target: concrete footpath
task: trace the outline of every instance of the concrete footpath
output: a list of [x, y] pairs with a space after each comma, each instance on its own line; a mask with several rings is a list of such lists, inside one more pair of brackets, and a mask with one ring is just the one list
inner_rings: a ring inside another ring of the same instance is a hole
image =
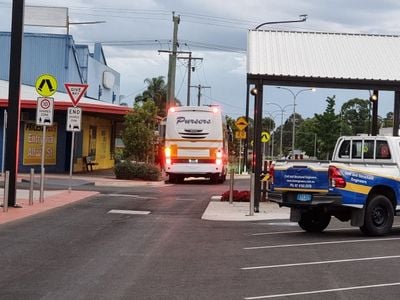
[[[76, 202], [98, 194], [96, 191], [80, 191], [79, 186], [85, 185], [121, 187], [148, 186], [165, 186], [164, 181], [151, 182], [136, 180], [123, 180], [115, 179], [114, 173], [107, 171], [103, 171], [73, 175], [71, 180], [68, 175], [62, 174], [50, 174], [45, 176], [45, 186], [53, 186], [52, 190], [44, 190], [44, 202], [39, 203], [39, 191], [35, 190], [33, 194], [33, 205], [29, 205], [29, 190], [17, 189], [16, 201], [17, 207], [8, 207], [8, 212], [3, 212], [3, 207], [0, 207], [0, 224], [16, 220], [47, 211], [51, 209]], [[282, 219], [289, 219], [289, 210], [286, 208], [280, 208], [277, 204], [269, 202], [260, 202], [260, 212], [250, 216], [249, 203], [242, 203], [236, 202], [232, 203], [220, 201], [220, 194], [212, 197], [210, 202], [202, 217], [203, 220], [224, 221], [252, 221]], [[30, 182], [30, 178], [29, 174], [19, 174], [17, 182]], [[34, 177], [35, 189], [40, 182], [39, 174]], [[0, 188], [0, 203], [3, 204], [3, 199], [4, 191]], [[55, 186], [59, 190], [53, 190]], [[0, 181], [4, 180], [0, 176]]]

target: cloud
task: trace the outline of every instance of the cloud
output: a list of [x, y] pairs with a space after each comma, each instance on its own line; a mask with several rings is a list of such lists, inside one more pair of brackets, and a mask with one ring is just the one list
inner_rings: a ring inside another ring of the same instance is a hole
[[[324, 0], [279, 0], [234, 0], [226, 1], [204, 0], [139, 0], [135, 1], [121, 0], [107, 1], [103, 0], [93, 1], [73, 0], [67, 1], [29, 0], [25, 5], [42, 5], [69, 6], [70, 21], [96, 21], [103, 20], [107, 23], [92, 25], [71, 25], [70, 30], [76, 42], [91, 44], [98, 41], [103, 42], [107, 61], [110, 66], [121, 73], [121, 92], [127, 95], [143, 89], [143, 79], [159, 76], [167, 76], [168, 54], [159, 54], [157, 50], [161, 49], [168, 50], [171, 46], [173, 26], [172, 19], [172, 10], [181, 16], [178, 32], [181, 51], [192, 51], [194, 56], [203, 57], [203, 61], [192, 75], [192, 83], [212, 87], [204, 91], [204, 101], [220, 101], [226, 112], [241, 115], [244, 110], [246, 90], [246, 56], [242, 51], [246, 49], [247, 31], [264, 22], [291, 20], [296, 20], [300, 14], [309, 14], [306, 22], [299, 23], [266, 25], [262, 29], [300, 30], [313, 31], [397, 34], [399, 30], [400, 4], [397, 0]], [[326, 90], [315, 93], [315, 104], [302, 113], [312, 115], [324, 110], [326, 96], [336, 94], [338, 99], [345, 99], [353, 95], [363, 97], [363, 93], [356, 91], [346, 92]], [[177, 68], [176, 89], [184, 102], [186, 98], [187, 70], [184, 62], [179, 62]], [[0, 30], [10, 31], [11, 26], [11, 0], [0, 4]], [[272, 92], [275, 101], [289, 101], [279, 93]], [[36, 31], [40, 29], [29, 27], [28, 31]], [[58, 29], [57, 33], [66, 33], [64, 29]], [[196, 89], [191, 92], [195, 100]], [[47, 33], [55, 29], [46, 28]]]

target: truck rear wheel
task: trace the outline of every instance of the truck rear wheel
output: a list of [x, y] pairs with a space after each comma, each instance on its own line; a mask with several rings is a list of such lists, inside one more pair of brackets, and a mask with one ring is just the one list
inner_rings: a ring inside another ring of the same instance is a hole
[[386, 196], [382, 195], [375, 195], [369, 202], [366, 209], [364, 219], [364, 225], [359, 228], [365, 234], [371, 236], [377, 236], [384, 235], [390, 232], [393, 224], [394, 218], [394, 209], [392, 204], [390, 200]]
[[320, 211], [315, 210], [311, 210], [303, 213], [302, 212], [300, 220], [298, 223], [301, 228], [306, 231], [311, 232], [321, 232], [329, 225], [331, 218], [332, 217], [328, 214]]

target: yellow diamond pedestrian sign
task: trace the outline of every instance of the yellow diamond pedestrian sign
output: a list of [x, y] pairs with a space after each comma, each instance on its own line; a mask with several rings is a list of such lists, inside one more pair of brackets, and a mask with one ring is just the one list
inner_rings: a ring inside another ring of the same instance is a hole
[[261, 141], [262, 143], [266, 143], [270, 140], [270, 136], [269, 132], [264, 131], [263, 133], [262, 131], [261, 137]]
[[243, 117], [239, 117], [236, 121], [235, 123], [236, 127], [240, 130], [244, 130], [248, 125], [248, 124], [245, 118]]
[[49, 74], [42, 74], [37, 78], [35, 86], [36, 90], [38, 94], [44, 97], [49, 97], [53, 95], [57, 90], [57, 81], [55, 77], [53, 75]]

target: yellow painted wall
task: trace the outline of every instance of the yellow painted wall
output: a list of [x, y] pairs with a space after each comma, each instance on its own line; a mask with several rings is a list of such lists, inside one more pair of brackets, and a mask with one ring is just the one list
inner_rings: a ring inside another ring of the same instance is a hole
[[76, 163], [74, 165], [74, 171], [85, 171], [86, 169], [83, 159], [84, 156], [88, 156], [89, 152], [90, 126], [96, 127], [96, 154], [93, 159], [98, 165], [94, 166], [94, 169], [108, 169], [114, 167], [114, 159], [111, 152], [111, 140], [112, 122], [108, 119], [97, 117], [91, 116], [87, 116], [83, 115], [82, 124], [83, 144], [81, 145], [82, 149], [82, 157], [77, 159]]

